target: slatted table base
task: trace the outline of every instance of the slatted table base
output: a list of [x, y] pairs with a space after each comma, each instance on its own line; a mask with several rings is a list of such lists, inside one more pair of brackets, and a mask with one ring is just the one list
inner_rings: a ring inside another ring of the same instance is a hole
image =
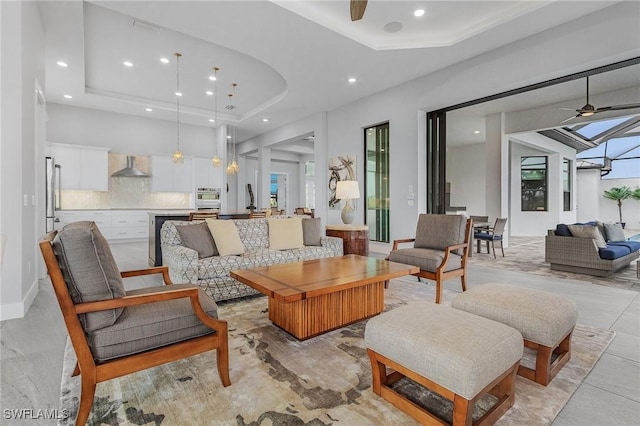
[[300, 340], [304, 340], [370, 317], [379, 314], [384, 308], [384, 281], [369, 284], [292, 302], [284, 302], [269, 297], [269, 319], [276, 325]]

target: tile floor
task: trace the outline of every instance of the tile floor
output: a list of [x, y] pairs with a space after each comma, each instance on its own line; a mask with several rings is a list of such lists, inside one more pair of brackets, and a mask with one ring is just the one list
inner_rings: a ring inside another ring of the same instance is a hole
[[[468, 282], [470, 287], [490, 282], [503, 282], [525, 287], [542, 289], [565, 295], [577, 302], [579, 309], [579, 322], [616, 331], [616, 338], [554, 422], [554, 426], [575, 425], [640, 425], [640, 284], [635, 275], [635, 268], [611, 279], [602, 279], [576, 274], [552, 274], [540, 259], [540, 244], [527, 239], [512, 240], [505, 259], [493, 259], [492, 255], [475, 255], [470, 262]], [[42, 280], [39, 293], [25, 318], [0, 322], [0, 355], [0, 406], [3, 411], [0, 424], [11, 424], [4, 416], [4, 410], [25, 408], [42, 409], [55, 409], [58, 403], [63, 350], [66, 336], [66, 332], [56, 300], [48, 280]], [[113, 253], [122, 270], [146, 267], [146, 245], [142, 243], [112, 244]], [[140, 278], [126, 279], [126, 288], [136, 288], [159, 284], [158, 278]], [[384, 257], [389, 249], [388, 245], [371, 243], [371, 255]], [[29, 425], [55, 424], [51, 421], [22, 420], [12, 424]], [[453, 280], [446, 283], [445, 288], [460, 292], [459, 282]]]

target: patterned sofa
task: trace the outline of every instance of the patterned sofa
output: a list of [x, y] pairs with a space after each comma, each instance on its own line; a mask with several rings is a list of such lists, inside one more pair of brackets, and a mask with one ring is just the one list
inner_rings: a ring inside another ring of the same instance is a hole
[[244, 269], [283, 263], [343, 255], [343, 242], [341, 238], [322, 236], [320, 240], [321, 246], [306, 246], [297, 249], [275, 250], [269, 248], [268, 220], [263, 218], [233, 220], [245, 249], [244, 255], [214, 256], [199, 259], [196, 251], [184, 246], [176, 227], [195, 225], [203, 221], [166, 221], [161, 228], [161, 246], [164, 265], [168, 266], [171, 280], [175, 283], [190, 283], [199, 285], [203, 290], [217, 301], [226, 300], [256, 294], [257, 291], [230, 277], [230, 271], [234, 269]]

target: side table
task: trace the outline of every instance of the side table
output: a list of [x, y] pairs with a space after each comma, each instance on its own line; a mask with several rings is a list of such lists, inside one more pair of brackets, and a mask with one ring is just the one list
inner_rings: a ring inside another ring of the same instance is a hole
[[343, 250], [344, 254], [355, 254], [363, 256], [368, 256], [369, 252], [369, 234], [367, 225], [326, 225], [326, 236], [338, 237], [343, 239]]

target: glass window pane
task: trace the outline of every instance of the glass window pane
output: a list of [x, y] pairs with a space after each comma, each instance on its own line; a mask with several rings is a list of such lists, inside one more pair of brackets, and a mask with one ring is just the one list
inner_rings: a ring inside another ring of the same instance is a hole
[[534, 157], [521, 157], [521, 211], [547, 211], [547, 157], [540, 156]]

